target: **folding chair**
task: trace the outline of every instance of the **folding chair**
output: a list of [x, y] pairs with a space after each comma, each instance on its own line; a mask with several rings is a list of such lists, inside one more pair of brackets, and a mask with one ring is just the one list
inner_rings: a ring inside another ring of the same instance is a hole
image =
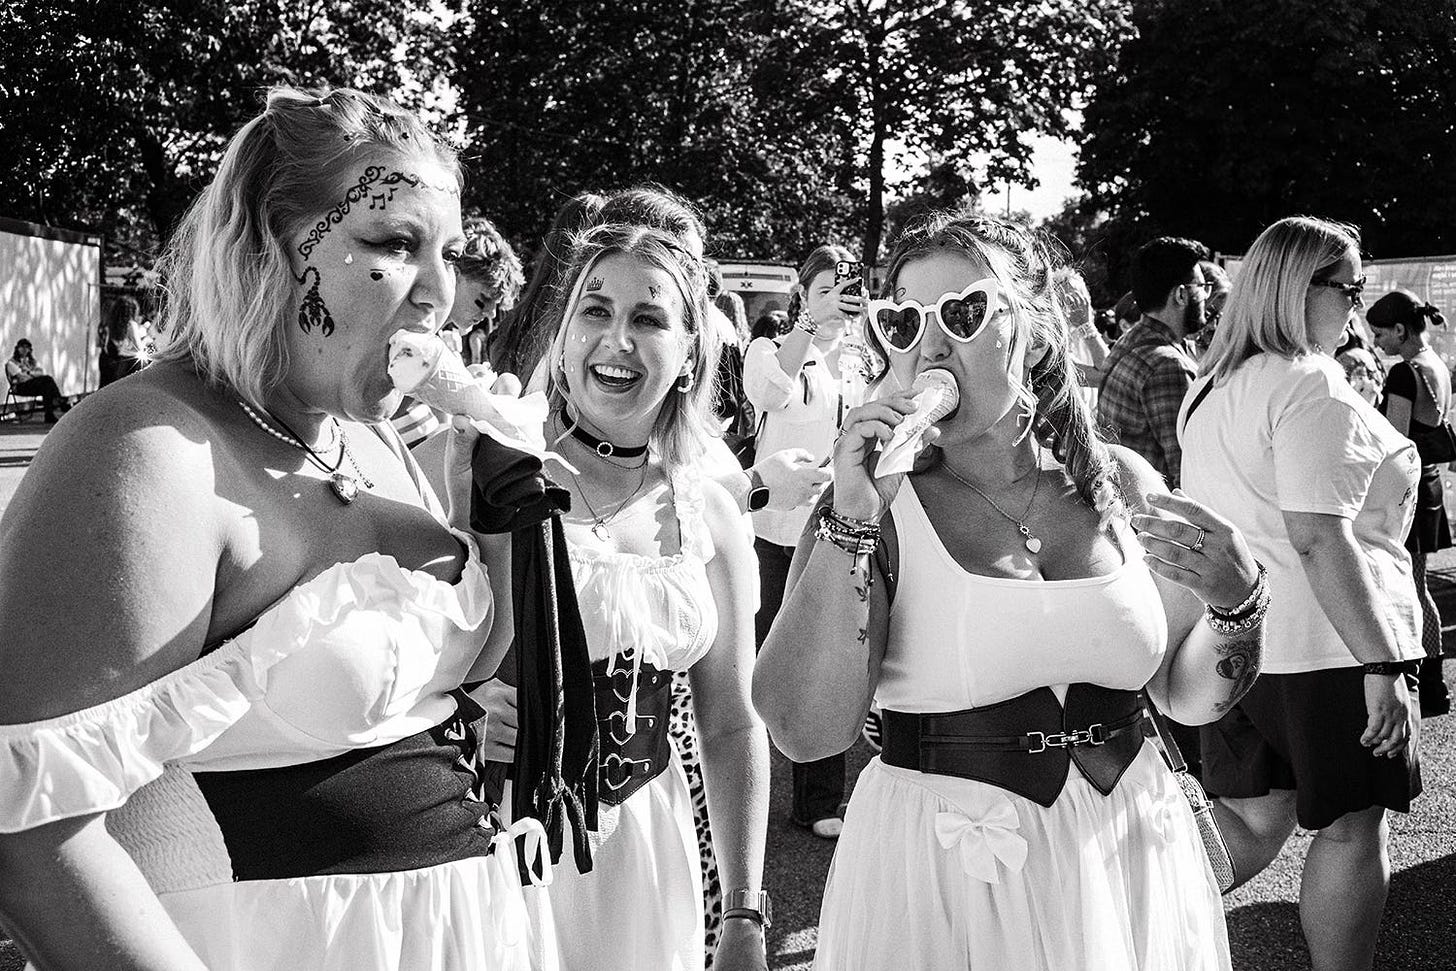
[[36, 411], [37, 407], [43, 404], [44, 400], [42, 396], [27, 395], [16, 392], [13, 386], [8, 386], [4, 402], [0, 406], [0, 421], [13, 419], [18, 422], [31, 415]]

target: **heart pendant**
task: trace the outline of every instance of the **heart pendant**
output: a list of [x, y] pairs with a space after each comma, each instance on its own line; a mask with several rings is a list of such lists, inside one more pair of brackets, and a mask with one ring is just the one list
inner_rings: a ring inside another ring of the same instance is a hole
[[359, 489], [357, 480], [350, 476], [338, 472], [331, 474], [330, 485], [337, 498], [345, 505], [352, 503], [358, 496]]
[[1024, 545], [1032, 554], [1038, 554], [1042, 546], [1041, 540], [1034, 536], [1028, 536]]

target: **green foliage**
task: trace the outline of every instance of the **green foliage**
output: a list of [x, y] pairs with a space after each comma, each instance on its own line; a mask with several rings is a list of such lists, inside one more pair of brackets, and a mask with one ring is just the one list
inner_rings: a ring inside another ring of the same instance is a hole
[[461, 47], [456, 78], [473, 146], [470, 200], [518, 239], [538, 240], [561, 202], [580, 191], [608, 189], [658, 181], [697, 202], [708, 219], [715, 253], [796, 260], [815, 244], [853, 224], [859, 208], [852, 192], [852, 135], [815, 96], [822, 82], [804, 72], [795, 17], [778, 3], [751, 0], [628, 2], [613, 0], [502, 0], [473, 5], [473, 29]]
[[1369, 253], [1388, 257], [1456, 252], [1456, 7], [1448, 0], [1162, 0], [1139, 5], [1135, 21], [1139, 37], [1124, 47], [1119, 62], [1101, 77], [1086, 112], [1086, 131], [1078, 181], [1113, 217], [1130, 244], [1162, 232], [1197, 237], [1219, 251], [1241, 253], [1265, 226], [1286, 215], [1310, 212], [1360, 224]]
[[0, 212], [13, 217], [98, 230], [153, 252], [215, 168], [226, 139], [261, 108], [261, 91], [273, 83], [353, 85], [391, 93], [417, 102], [425, 97], [441, 47], [442, 27], [418, 12], [423, 3], [374, 0], [296, 3], [285, 0], [170, 0], [31, 0], [0, 5], [0, 169], [8, 174], [0, 185]]

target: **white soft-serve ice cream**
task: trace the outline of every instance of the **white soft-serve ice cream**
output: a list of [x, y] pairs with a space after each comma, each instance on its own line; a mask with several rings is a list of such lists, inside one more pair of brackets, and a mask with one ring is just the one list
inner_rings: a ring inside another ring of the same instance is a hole
[[916, 376], [911, 389], [915, 394], [916, 410], [897, 426], [894, 433], [881, 454], [875, 470], [876, 477], [906, 472], [912, 468], [917, 455], [925, 446], [923, 441], [925, 432], [938, 421], [955, 410], [959, 402], [959, 391], [953, 375], [943, 369], [928, 369]]
[[574, 471], [567, 462], [546, 447], [543, 427], [549, 411], [545, 396], [538, 392], [517, 397], [490, 392], [497, 376], [487, 368], [479, 373], [472, 373], [457, 354], [437, 335], [401, 330], [392, 335], [389, 342], [388, 374], [395, 387], [438, 411], [469, 419], [480, 432], [503, 444], [544, 460], [549, 458]]

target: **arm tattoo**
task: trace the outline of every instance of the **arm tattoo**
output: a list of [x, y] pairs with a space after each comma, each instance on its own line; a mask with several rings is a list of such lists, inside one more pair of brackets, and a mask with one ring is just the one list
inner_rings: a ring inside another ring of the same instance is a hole
[[1215, 643], [1215, 651], [1219, 658], [1214, 668], [1221, 678], [1233, 682], [1228, 700], [1216, 704], [1215, 710], [1221, 713], [1232, 707], [1249, 689], [1257, 678], [1261, 664], [1262, 654], [1262, 643], [1257, 639], [1221, 640]]

